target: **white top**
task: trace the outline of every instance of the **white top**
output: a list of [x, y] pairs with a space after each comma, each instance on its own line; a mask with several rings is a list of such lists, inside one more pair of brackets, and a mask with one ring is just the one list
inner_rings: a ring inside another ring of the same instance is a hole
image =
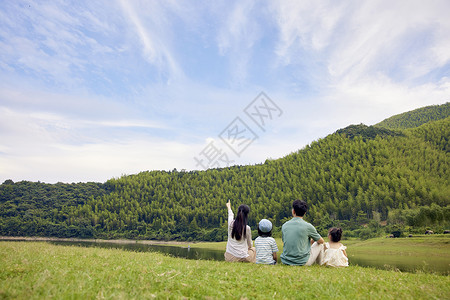
[[262, 237], [260, 236], [255, 239], [256, 257], [256, 263], [259, 264], [272, 264], [277, 262], [273, 259], [273, 253], [274, 253], [278, 252], [278, 248], [274, 238], [270, 237]]
[[232, 230], [234, 221], [234, 214], [230, 208], [228, 211], [228, 239], [226, 248], [226, 252], [227, 252], [236, 257], [241, 258], [245, 258], [249, 256], [248, 249], [252, 247], [251, 229], [247, 224], [246, 229], [246, 236], [241, 236], [241, 240], [237, 240], [231, 237]]
[[330, 248], [330, 246], [328, 242], [324, 244], [327, 249], [324, 252], [323, 258], [322, 261], [322, 265], [330, 266], [335, 267], [347, 267], [348, 265], [348, 259], [344, 254], [343, 249], [344, 251], [347, 247], [341, 244], [340, 248], [334, 249], [336, 248]]

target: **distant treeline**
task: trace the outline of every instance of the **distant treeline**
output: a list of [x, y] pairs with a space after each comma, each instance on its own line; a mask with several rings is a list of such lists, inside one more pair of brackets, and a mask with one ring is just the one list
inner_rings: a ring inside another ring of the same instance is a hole
[[[173, 171], [151, 171], [109, 180], [105, 183], [51, 184], [7, 181], [0, 185], [0, 235], [75, 237], [88, 238], [120, 238], [201, 240], [220, 241], [226, 239], [226, 218], [225, 201], [230, 198], [235, 211], [240, 203], [247, 203], [250, 207], [249, 224], [255, 231], [258, 220], [268, 218], [275, 224], [275, 235], [283, 223], [291, 217], [291, 202], [297, 198], [306, 200], [310, 207], [305, 219], [314, 224], [323, 235], [330, 226], [342, 226], [349, 235], [368, 237], [379, 234], [386, 230], [403, 230], [420, 232], [429, 227], [437, 231], [450, 228], [450, 192], [449, 175], [450, 155], [449, 151], [450, 121], [449, 117], [409, 129], [395, 130], [375, 126], [353, 125], [312, 143], [304, 148], [281, 159], [267, 160], [262, 164], [250, 166], [234, 166], [229, 168], [187, 172]], [[387, 221], [387, 227], [380, 228], [381, 221]]]

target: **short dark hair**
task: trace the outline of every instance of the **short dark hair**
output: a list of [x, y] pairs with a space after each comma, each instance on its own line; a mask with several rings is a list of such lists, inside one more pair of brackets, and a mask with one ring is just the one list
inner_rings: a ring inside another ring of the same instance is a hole
[[296, 216], [303, 217], [307, 211], [308, 209], [307, 203], [305, 201], [296, 199], [298, 200], [295, 200], [292, 205], [295, 212]]
[[332, 227], [331, 229], [330, 227], [328, 234], [331, 238], [331, 241], [334, 242], [339, 242], [341, 240], [342, 234], [342, 229], [340, 228]]
[[258, 235], [262, 237], [271, 237], [272, 235], [272, 230], [271, 230], [268, 232], [262, 232], [259, 227], [258, 225]]

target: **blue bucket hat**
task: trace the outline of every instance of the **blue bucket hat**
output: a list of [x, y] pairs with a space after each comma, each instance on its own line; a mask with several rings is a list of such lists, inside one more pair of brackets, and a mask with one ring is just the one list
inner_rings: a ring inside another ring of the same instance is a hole
[[258, 226], [260, 231], [264, 233], [267, 233], [271, 231], [272, 229], [272, 225], [271, 221], [270, 221], [266, 219], [263, 219], [259, 222]]

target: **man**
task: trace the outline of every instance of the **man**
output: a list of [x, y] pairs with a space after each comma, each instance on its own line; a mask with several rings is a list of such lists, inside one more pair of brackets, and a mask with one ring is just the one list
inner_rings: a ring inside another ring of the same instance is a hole
[[[318, 260], [320, 260], [323, 248], [324, 240], [318, 233], [314, 226], [303, 220], [303, 217], [307, 211], [308, 207], [305, 201], [295, 200], [293, 203], [293, 207], [292, 212], [293, 218], [285, 223], [282, 228], [283, 252], [280, 257], [283, 264], [292, 265], [311, 265]], [[312, 245], [311, 247], [312, 241], [317, 241]]]

